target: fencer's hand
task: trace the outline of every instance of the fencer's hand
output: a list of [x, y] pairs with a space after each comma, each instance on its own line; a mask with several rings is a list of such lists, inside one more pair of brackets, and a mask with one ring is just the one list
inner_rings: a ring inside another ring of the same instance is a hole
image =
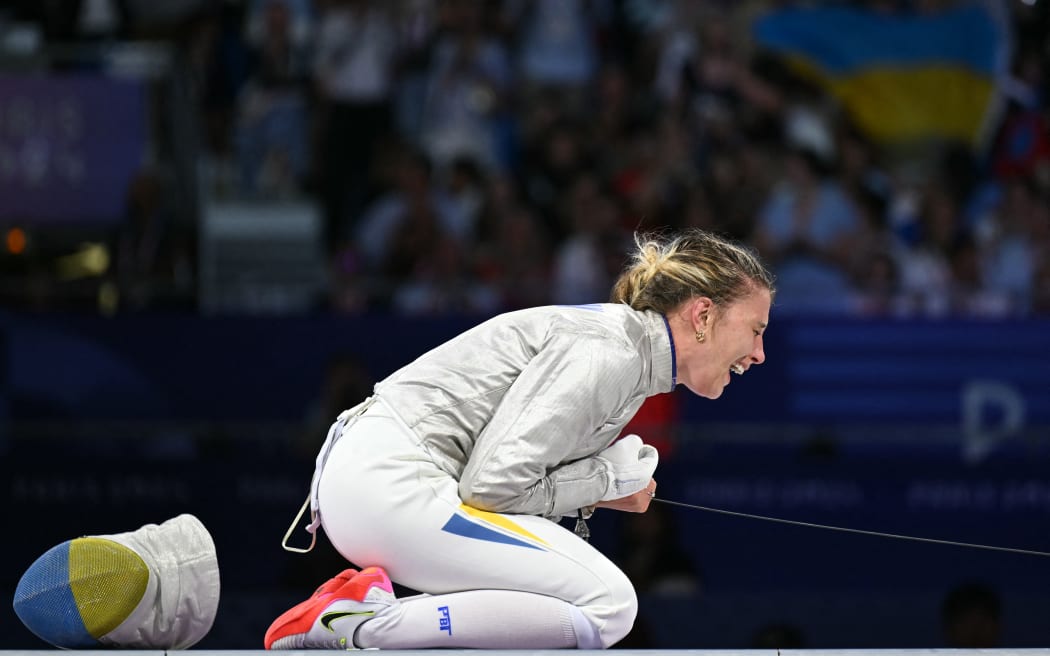
[[651, 480], [648, 486], [642, 490], [626, 497], [609, 501], [599, 501], [595, 507], [606, 508], [628, 512], [643, 513], [647, 511], [655, 495], [656, 485], [655, 480]]
[[658, 453], [653, 446], [644, 444], [638, 435], [627, 435], [599, 453], [596, 458], [606, 465], [608, 477], [607, 488], [600, 501], [609, 501], [629, 496], [646, 489], [652, 478], [658, 463]]

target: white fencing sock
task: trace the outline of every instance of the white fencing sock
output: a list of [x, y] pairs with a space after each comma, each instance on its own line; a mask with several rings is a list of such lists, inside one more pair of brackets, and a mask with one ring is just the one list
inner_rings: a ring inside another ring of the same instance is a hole
[[497, 590], [476, 590], [439, 595], [421, 595], [400, 600], [399, 604], [361, 625], [354, 639], [357, 647], [387, 649], [455, 648], [508, 649], [512, 648], [541, 649], [573, 648], [592, 649], [601, 648], [598, 631], [573, 604], [551, 597], [528, 592]]

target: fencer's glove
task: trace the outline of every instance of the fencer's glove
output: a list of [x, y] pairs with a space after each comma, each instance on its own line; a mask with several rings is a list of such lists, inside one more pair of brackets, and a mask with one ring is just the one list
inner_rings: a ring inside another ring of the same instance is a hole
[[644, 444], [638, 435], [627, 435], [599, 453], [596, 458], [605, 464], [608, 474], [608, 486], [601, 500], [608, 501], [625, 497], [645, 489], [652, 478], [658, 463], [658, 453], [654, 446]]

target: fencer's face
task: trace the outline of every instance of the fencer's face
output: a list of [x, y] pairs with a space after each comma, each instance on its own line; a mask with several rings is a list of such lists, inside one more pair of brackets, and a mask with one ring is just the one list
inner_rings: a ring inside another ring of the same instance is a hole
[[[749, 295], [725, 307], [717, 307], [703, 302], [692, 308], [689, 317], [693, 334], [683, 339], [690, 345], [679, 361], [679, 379], [686, 387], [699, 396], [712, 399], [718, 398], [730, 382], [732, 374], [743, 375], [753, 366], [764, 362], [763, 334], [768, 323], [771, 300], [770, 292], [765, 289], [758, 289]], [[697, 330], [703, 331], [703, 341], [697, 341], [694, 336]]]

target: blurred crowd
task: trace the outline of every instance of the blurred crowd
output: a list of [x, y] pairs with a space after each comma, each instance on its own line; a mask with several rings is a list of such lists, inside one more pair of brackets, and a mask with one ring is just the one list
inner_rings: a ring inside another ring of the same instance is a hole
[[[779, 313], [866, 316], [1030, 316], [1050, 313], [1050, 140], [1045, 93], [1048, 58], [1046, 2], [1005, 0], [1012, 31], [1011, 80], [983, 145], [930, 140], [907, 147], [887, 147], [866, 136], [824, 90], [796, 73], [784, 60], [756, 46], [751, 26], [764, 11], [798, 3], [756, 0], [245, 0], [173, 4], [190, 7], [176, 34], [191, 69], [204, 138], [200, 166], [209, 199], [317, 203], [329, 273], [324, 309], [339, 312], [390, 310], [406, 314], [487, 313], [544, 303], [584, 303], [604, 300], [635, 232], [701, 227], [744, 240], [758, 249], [777, 271]], [[959, 3], [948, 0], [871, 0], [852, 3], [879, 12], [937, 13]], [[135, 39], [120, 22], [134, 2], [80, 0], [80, 6], [110, 5], [109, 36]]]

